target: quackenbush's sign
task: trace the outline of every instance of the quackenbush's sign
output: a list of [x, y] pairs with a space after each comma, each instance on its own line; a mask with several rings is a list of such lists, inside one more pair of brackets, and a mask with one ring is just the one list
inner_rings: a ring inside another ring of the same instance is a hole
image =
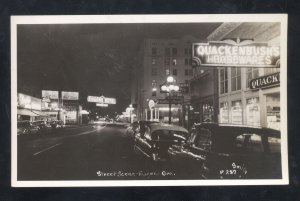
[[193, 43], [193, 61], [194, 65], [199, 66], [203, 66], [207, 67], [214, 66], [223, 66], [246, 67], [279, 67], [280, 61], [280, 48], [277, 46], [270, 46], [266, 43], [258, 43], [248, 40], [243, 41], [238, 43], [232, 40], [227, 40], [223, 41], [203, 43]]
[[280, 82], [280, 72], [264, 76], [259, 77], [251, 80], [250, 83], [250, 89], [255, 89], [267, 87], [279, 84]]

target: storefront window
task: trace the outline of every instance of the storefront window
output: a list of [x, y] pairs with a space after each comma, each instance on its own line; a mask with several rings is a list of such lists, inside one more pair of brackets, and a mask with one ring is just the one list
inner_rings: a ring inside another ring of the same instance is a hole
[[251, 80], [258, 77], [259, 75], [259, 69], [257, 68], [248, 68], [247, 71], [247, 78], [246, 85], [248, 89], [250, 86], [250, 84], [249, 86]]
[[211, 102], [209, 103], [202, 104], [204, 105], [202, 107], [203, 115], [202, 121], [205, 122], [212, 122], [213, 120], [213, 107]]
[[278, 93], [276, 94], [271, 94], [266, 96], [267, 115], [267, 126], [268, 128], [272, 128], [278, 130], [280, 130], [280, 94]]
[[241, 69], [239, 68], [232, 67], [231, 70], [231, 91], [233, 91], [240, 90], [241, 88]]
[[250, 98], [246, 100], [246, 124], [249, 125], [256, 126], [260, 126], [260, 111], [259, 98], [257, 97], [253, 98]]
[[231, 123], [236, 124], [241, 124], [243, 123], [242, 112], [242, 107], [241, 100], [236, 100], [238, 101], [232, 101], [231, 114]]
[[220, 103], [220, 123], [229, 123], [229, 116], [228, 103], [226, 102], [222, 102], [224, 103]]
[[228, 76], [227, 69], [223, 68], [225, 69], [220, 69], [220, 94], [223, 94], [228, 92]]

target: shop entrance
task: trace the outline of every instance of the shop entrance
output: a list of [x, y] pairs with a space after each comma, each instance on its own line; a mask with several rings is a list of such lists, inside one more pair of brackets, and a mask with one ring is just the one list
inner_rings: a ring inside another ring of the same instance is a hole
[[270, 94], [266, 95], [266, 102], [267, 112], [266, 117], [267, 123], [267, 127], [270, 128], [278, 130], [280, 130], [280, 94], [278, 93], [273, 93], [275, 94]]

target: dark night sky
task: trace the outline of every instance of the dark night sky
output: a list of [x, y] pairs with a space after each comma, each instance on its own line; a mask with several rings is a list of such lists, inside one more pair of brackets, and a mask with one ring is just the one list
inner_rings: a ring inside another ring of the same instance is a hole
[[87, 95], [101, 95], [117, 98], [118, 105], [114, 107], [113, 111], [122, 112], [130, 102], [130, 83], [132, 72], [138, 59], [137, 54], [140, 44], [144, 38], [177, 38], [186, 35], [191, 35], [203, 40], [221, 23], [202, 23], [200, 24], [67, 24], [35, 25], [18, 25], [17, 29], [18, 81], [18, 90], [22, 92], [32, 91], [30, 95], [40, 95], [42, 89], [54, 90], [79, 91], [81, 97], [85, 100]]

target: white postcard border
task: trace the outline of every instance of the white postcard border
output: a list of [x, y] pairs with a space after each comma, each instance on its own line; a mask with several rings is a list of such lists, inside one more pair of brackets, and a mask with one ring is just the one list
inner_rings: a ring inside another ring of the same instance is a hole
[[[19, 16], [11, 16], [11, 185], [14, 187], [84, 187], [101, 186], [105, 187], [116, 186], [197, 186], [254, 185], [284, 185], [289, 184], [288, 164], [287, 127], [287, 37], [287, 14], [211, 14], [199, 15], [194, 15], [77, 15]], [[280, 79], [281, 81], [280, 86], [281, 122], [281, 140], [282, 170], [282, 179], [232, 180], [101, 180], [47, 181], [18, 181], [17, 178], [17, 118], [17, 32], [17, 24], [82, 24], [105, 23], [203, 23], [205, 22], [209, 23], [216, 22], [281, 22], [280, 44], [281, 52], [280, 58], [281, 66]]]

